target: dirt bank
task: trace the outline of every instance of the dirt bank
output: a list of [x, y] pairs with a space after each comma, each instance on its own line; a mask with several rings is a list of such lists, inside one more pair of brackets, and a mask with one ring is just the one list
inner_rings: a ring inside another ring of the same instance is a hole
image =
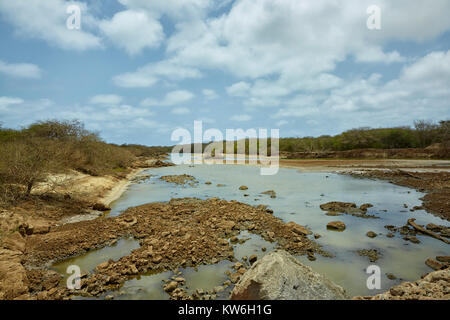
[[446, 160], [409, 160], [387, 159], [367, 159], [365, 160], [359, 159], [285, 159], [280, 159], [280, 166], [287, 168], [297, 168], [303, 172], [339, 172], [344, 170], [381, 169], [396, 169], [430, 171], [450, 171], [450, 161]]
[[281, 157], [288, 159], [450, 159], [450, 148], [442, 146], [438, 147], [430, 147], [426, 148], [413, 148], [391, 149], [358, 149], [343, 151], [332, 151], [310, 152], [281, 152]]

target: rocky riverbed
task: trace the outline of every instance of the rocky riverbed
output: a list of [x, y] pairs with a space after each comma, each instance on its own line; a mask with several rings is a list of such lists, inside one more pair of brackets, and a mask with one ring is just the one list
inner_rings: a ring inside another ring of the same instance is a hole
[[[117, 289], [127, 280], [141, 274], [156, 271], [172, 270], [179, 267], [193, 267], [205, 264], [213, 264], [223, 260], [235, 260], [230, 240], [243, 230], [259, 235], [268, 241], [277, 243], [279, 247], [293, 254], [314, 256], [315, 254], [328, 255], [313, 241], [306, 236], [312, 232], [294, 223], [287, 224], [272, 215], [264, 205], [252, 206], [233, 201], [226, 201], [215, 198], [210, 200], [188, 199], [175, 199], [167, 203], [153, 203], [129, 209], [118, 217], [73, 223], [53, 228], [46, 234], [17, 235], [17, 242], [27, 248], [22, 259], [26, 270], [26, 276], [32, 279], [28, 294], [28, 298], [43, 298], [60, 299], [75, 295], [97, 296], [108, 290]], [[52, 263], [65, 258], [82, 254], [87, 251], [109, 245], [121, 238], [130, 235], [139, 241], [140, 247], [117, 261], [107, 261], [97, 266], [93, 272], [83, 275], [81, 291], [70, 292], [66, 287], [48, 267]], [[237, 281], [242, 274], [242, 270], [234, 276]], [[52, 279], [51, 284], [46, 284], [45, 279]]]

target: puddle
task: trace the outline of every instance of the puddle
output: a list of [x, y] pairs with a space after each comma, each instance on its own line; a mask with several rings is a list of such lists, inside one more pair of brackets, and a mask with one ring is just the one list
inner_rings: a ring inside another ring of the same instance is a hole
[[90, 272], [94, 270], [96, 266], [111, 259], [116, 261], [120, 259], [120, 258], [129, 254], [134, 250], [139, 248], [140, 246], [139, 242], [132, 238], [126, 238], [124, 239], [120, 239], [116, 244], [112, 246], [108, 246], [100, 249], [90, 251], [83, 255], [65, 260], [61, 262], [54, 264], [51, 268], [64, 276], [64, 280], [70, 275], [66, 273], [68, 267], [72, 265], [76, 265], [80, 267], [82, 273], [86, 272]]
[[[213, 293], [214, 289], [219, 286], [224, 286], [224, 282], [228, 280], [227, 271], [236, 272], [231, 268], [236, 262], [225, 260], [213, 265], [201, 265], [195, 268], [190, 267], [177, 269], [181, 274], [176, 274], [172, 271], [161, 272], [155, 271], [142, 275], [127, 281], [123, 285], [119, 290], [109, 291], [94, 299], [103, 299], [107, 296], [113, 296], [115, 300], [166, 300], [170, 297], [163, 289], [164, 280], [171, 279], [173, 276], [185, 278], [185, 285], [183, 286], [189, 294], [193, 294], [197, 289], [202, 289], [206, 292]], [[83, 271], [91, 271], [99, 264], [111, 258], [119, 258], [129, 253], [140, 246], [137, 241], [130, 239], [123, 239], [118, 242], [116, 246], [103, 248], [72, 259], [67, 260], [52, 267], [63, 275], [68, 266], [74, 264], [79, 265]], [[249, 239], [243, 243], [237, 243], [232, 245], [237, 260], [241, 262], [244, 256], [256, 255], [259, 259], [276, 247], [276, 243], [270, 243], [257, 235], [251, 234], [245, 231], [238, 235], [238, 239]], [[229, 286], [217, 294], [217, 299], [228, 299], [233, 286]], [[85, 297], [75, 297], [75, 299], [90, 299]], [[266, 253], [261, 250], [262, 247], [267, 248]]]

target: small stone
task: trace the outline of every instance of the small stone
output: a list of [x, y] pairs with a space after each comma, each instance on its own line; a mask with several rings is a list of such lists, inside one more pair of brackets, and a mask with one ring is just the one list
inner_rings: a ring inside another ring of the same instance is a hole
[[164, 290], [169, 293], [175, 290], [178, 286], [178, 282], [174, 281], [172, 281], [164, 287]]
[[369, 203], [367, 203], [360, 206], [361, 211], [362, 210], [365, 211], [367, 211], [367, 209], [373, 207], [373, 205]]
[[390, 273], [387, 273], [386, 275], [388, 279], [392, 280], [396, 280], [398, 278], [396, 276]]
[[246, 273], [244, 272], [248, 271], [246, 269], [242, 267], [243, 268], [240, 268], [237, 272], [242, 275]]
[[420, 243], [420, 241], [417, 237], [413, 236], [405, 236], [403, 239], [407, 241], [409, 241], [416, 244]]
[[404, 294], [404, 290], [402, 288], [398, 287], [394, 287], [390, 289], [390, 294], [393, 296], [402, 296]]
[[131, 273], [134, 274], [138, 274], [139, 272], [135, 265], [133, 263], [130, 267]]
[[252, 264], [257, 261], [257, 256], [255, 255], [251, 255], [249, 258], [249, 262]]
[[366, 236], [370, 238], [374, 238], [378, 235], [374, 232], [372, 231], [370, 231], [366, 233]]
[[196, 291], [197, 294], [200, 295], [200, 296], [205, 294], [204, 290], [200, 288], [199, 287]]
[[240, 185], [239, 190], [248, 190], [248, 187], [244, 185], [242, 186], [241, 187]]
[[107, 295], [105, 298], [105, 300], [113, 300], [114, 298], [114, 296], [112, 295]]
[[217, 293], [223, 292], [224, 290], [225, 289], [221, 286], [218, 286], [214, 288], [214, 292]]

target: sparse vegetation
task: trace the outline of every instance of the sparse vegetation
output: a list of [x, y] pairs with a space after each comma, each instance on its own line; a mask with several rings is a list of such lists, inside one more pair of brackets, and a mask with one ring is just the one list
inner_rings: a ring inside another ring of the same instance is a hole
[[0, 128], [0, 201], [16, 201], [24, 197], [29, 196], [36, 183], [44, 180], [49, 173], [63, 173], [70, 169], [96, 176], [111, 173], [124, 172], [138, 156], [150, 156], [154, 154], [151, 148], [143, 146], [120, 146], [104, 142], [97, 133], [86, 130], [81, 122], [75, 120], [71, 121], [48, 120], [35, 123], [21, 130], [4, 129]]
[[[279, 148], [280, 152], [314, 152], [337, 151], [345, 151], [359, 149], [390, 149], [413, 148], [425, 148], [435, 144], [440, 144], [440, 147], [450, 148], [450, 120], [442, 121], [438, 123], [422, 120], [414, 121], [414, 127], [376, 128], [364, 127], [350, 130], [334, 136], [325, 135], [318, 137], [303, 137], [279, 138]], [[227, 153], [238, 153], [238, 142], [234, 141], [234, 147], [232, 151], [227, 150], [225, 140], [222, 144], [223, 150]], [[245, 139], [245, 154], [249, 153], [250, 139]], [[267, 154], [270, 155], [271, 147], [271, 139], [269, 138], [267, 142]], [[257, 144], [258, 149], [260, 144], [266, 144], [265, 140], [258, 139]], [[211, 143], [204, 143], [201, 150], [204, 150]], [[191, 152], [194, 152], [195, 144], [191, 144]], [[214, 142], [219, 147], [221, 142]]]
[[375, 129], [364, 127], [350, 130], [335, 136], [323, 136], [315, 138], [311, 137], [299, 138], [284, 138], [280, 139], [280, 151], [293, 152], [309, 152], [332, 151], [344, 151], [356, 149], [369, 149], [367, 148], [380, 149], [411, 148], [424, 148], [436, 143], [441, 143], [443, 146], [450, 147], [450, 120], [435, 123], [421, 120], [414, 123], [414, 127], [383, 128]]

